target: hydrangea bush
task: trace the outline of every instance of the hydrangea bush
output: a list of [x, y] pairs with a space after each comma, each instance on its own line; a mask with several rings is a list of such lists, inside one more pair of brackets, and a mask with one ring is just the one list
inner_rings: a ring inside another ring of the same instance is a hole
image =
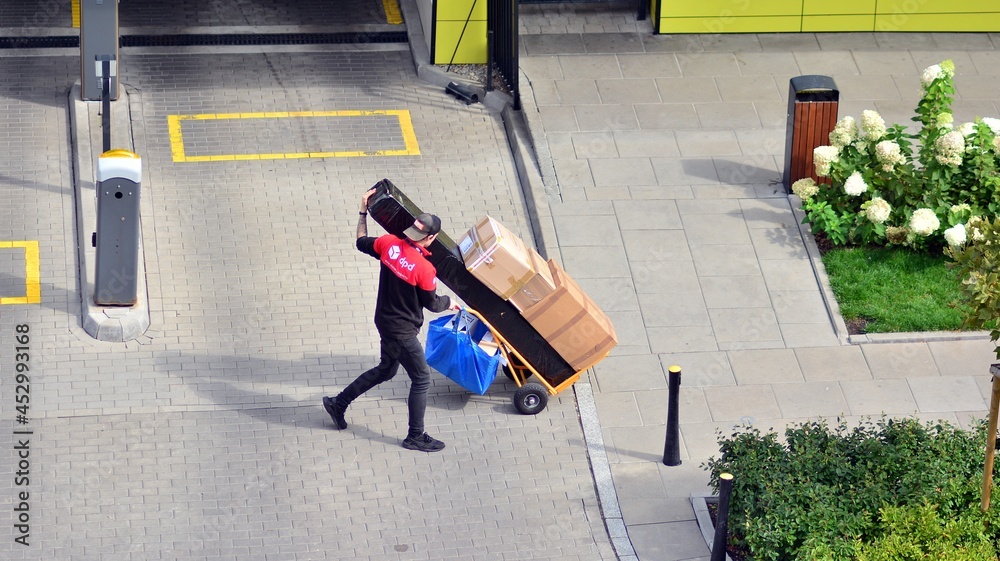
[[920, 130], [912, 134], [899, 124], [889, 127], [876, 111], [864, 110], [860, 122], [849, 116], [840, 120], [829, 136], [829, 145], [816, 148], [813, 155], [816, 175], [830, 182], [818, 184], [810, 177], [793, 182], [792, 190], [801, 199], [804, 212], [814, 234], [823, 234], [833, 245], [899, 245], [921, 250], [937, 250], [944, 246], [966, 243], [965, 229], [970, 219], [994, 218], [1000, 209], [1000, 119], [985, 118], [955, 126], [951, 108], [954, 94], [954, 64], [947, 60], [924, 70], [920, 79], [923, 94], [912, 120], [920, 124]]

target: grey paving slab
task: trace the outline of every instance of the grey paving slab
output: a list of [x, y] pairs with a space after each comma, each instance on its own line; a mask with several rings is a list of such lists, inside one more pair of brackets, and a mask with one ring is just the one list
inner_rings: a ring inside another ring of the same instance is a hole
[[683, 76], [720, 76], [739, 75], [740, 70], [735, 57], [731, 50], [727, 52], [698, 53], [692, 52], [677, 53], [677, 59]]
[[574, 106], [574, 112], [581, 131], [603, 131], [638, 130], [639, 126], [632, 106], [625, 104], [615, 105], [592, 105]]
[[1000, 362], [994, 351], [995, 346], [987, 339], [979, 339], [948, 342], [928, 342], [928, 346], [934, 359], [934, 362], [942, 376], [990, 376], [990, 365]]
[[880, 379], [878, 380], [844, 380], [839, 382], [843, 391], [852, 415], [879, 417], [883, 415], [894, 415], [907, 416], [917, 412], [918, 407], [906, 379]]
[[621, 155], [616, 145], [615, 138], [611, 132], [585, 132], [571, 134], [572, 143], [574, 151], [573, 156], [578, 159], [603, 158], [616, 158]]
[[691, 243], [690, 250], [696, 269], [700, 275], [710, 276], [727, 275], [745, 275], [760, 274], [761, 268], [751, 246], [747, 244], [732, 245]]
[[872, 376], [860, 347], [855, 346], [837, 347], [798, 348], [794, 351], [807, 381], [870, 380]]
[[742, 420], [777, 419], [782, 417], [776, 402], [772, 387], [768, 385], [758, 385], [754, 386], [725, 386], [709, 387], [703, 388], [714, 422], [738, 422]]
[[736, 52], [735, 56], [740, 69], [740, 74], [745, 77], [752, 76], [770, 76], [786, 74], [793, 75], [800, 75], [800, 69], [791, 48], [786, 48], [779, 52]]
[[685, 158], [732, 156], [741, 155], [735, 135], [731, 130], [723, 131], [677, 130], [675, 134], [682, 154]]
[[648, 78], [679, 77], [681, 73], [676, 57], [673, 53], [653, 54], [621, 54], [617, 55], [618, 64], [623, 78]]
[[675, 157], [681, 155], [673, 132], [656, 130], [639, 130], [637, 131], [617, 131], [613, 133], [615, 144], [622, 155], [629, 157]]
[[602, 101], [596, 80], [585, 78], [578, 78], [571, 75], [568, 79], [554, 80], [553, 84], [557, 98], [557, 103], [568, 105], [598, 104]]
[[600, 79], [596, 81], [602, 104], [626, 104], [649, 103], [658, 103], [660, 98], [655, 81], [651, 78], [633, 78], [624, 80]]
[[668, 561], [690, 560], [709, 557], [710, 551], [698, 532], [696, 523], [692, 521], [680, 521], [658, 524], [653, 524], [638, 526], [630, 530], [630, 538], [640, 559], [661, 559]]
[[873, 378], [886, 378], [936, 377], [940, 375], [927, 344], [921, 342], [914, 343], [876, 344], [860, 345]]
[[691, 353], [677, 352], [660, 354], [660, 360], [666, 369], [674, 365], [681, 366], [681, 381], [682, 387], [695, 387], [721, 385], [735, 385], [735, 379], [728, 352], [695, 352]]
[[595, 186], [634, 185], [655, 185], [657, 180], [653, 166], [649, 158], [635, 158], [624, 157], [616, 159], [596, 159], [590, 161], [590, 166], [593, 176]]
[[828, 382], [811, 382], [795, 384], [776, 384], [772, 388], [781, 413], [786, 418], [815, 418], [820, 417], [833, 418], [846, 415], [849, 411], [848, 403], [841, 387], [836, 381]]
[[700, 278], [703, 297], [708, 308], [745, 308], [766, 307], [771, 305], [766, 286], [762, 278], [758, 276], [745, 276], [730, 275], [714, 277], [704, 276]]
[[667, 380], [666, 375], [658, 357], [654, 355], [645, 355], [639, 356], [629, 355], [627, 356], [613, 356], [606, 359], [594, 367], [598, 387], [601, 392], [611, 392], [642, 391], [667, 388]]
[[738, 102], [734, 100], [720, 103], [713, 102], [707, 103], [695, 103], [694, 107], [698, 115], [701, 127], [706, 130], [725, 129], [728, 133], [733, 127], [740, 128], [755, 128], [761, 126], [759, 117], [753, 103], [748, 101]]
[[682, 159], [674, 158], [652, 158], [651, 161], [658, 185], [675, 186], [681, 186], [705, 184], [716, 186], [720, 181], [713, 161], [708, 158], [693, 159], [689, 158]]
[[740, 386], [751, 385], [778, 384], [804, 382], [802, 371], [794, 353], [791, 349], [768, 349], [766, 350], [735, 350], [727, 353], [729, 363], [736, 381]]
[[682, 77], [657, 77], [656, 82], [662, 103], [686, 103], [722, 101], [717, 84], [714, 79], [709, 76], [688, 76]]
[[728, 308], [710, 309], [709, 313], [720, 349], [731, 350], [749, 348], [778, 348], [783, 347], [781, 333], [772, 309], [768, 307], [760, 308]]
[[[634, 106], [634, 110], [640, 124], [640, 128], [645, 130], [654, 129], [665, 129], [669, 130], [694, 128], [700, 126], [697, 114], [692, 103], [677, 103], [668, 105], [656, 104], [643, 104]], [[663, 88], [658, 84], [658, 88], [663, 96]]]
[[921, 413], [937, 413], [971, 411], [977, 412], [988, 409], [988, 402], [983, 399], [973, 377], [925, 377], [908, 379], [911, 392]]

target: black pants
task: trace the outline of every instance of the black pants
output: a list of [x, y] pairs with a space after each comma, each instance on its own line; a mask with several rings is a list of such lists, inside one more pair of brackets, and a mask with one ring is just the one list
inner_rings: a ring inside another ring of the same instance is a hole
[[409, 423], [409, 436], [421, 436], [424, 432], [424, 421], [428, 390], [430, 383], [430, 370], [426, 362], [424, 351], [418, 339], [414, 337], [398, 340], [382, 338], [380, 344], [381, 359], [378, 365], [362, 374], [341, 393], [337, 397], [340, 406], [345, 408], [355, 399], [377, 385], [392, 379], [397, 373], [401, 365], [412, 380], [408, 399]]

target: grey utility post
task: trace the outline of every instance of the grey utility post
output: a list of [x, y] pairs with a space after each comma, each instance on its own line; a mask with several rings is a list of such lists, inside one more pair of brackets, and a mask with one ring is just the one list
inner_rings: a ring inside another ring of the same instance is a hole
[[110, 306], [131, 306], [137, 303], [139, 244], [139, 210], [141, 167], [141, 158], [136, 154], [127, 150], [118, 149], [103, 153], [98, 159], [97, 172], [97, 231], [95, 235], [96, 254], [94, 302], [99, 305]]
[[[81, 99], [95, 101], [101, 99], [100, 62], [95, 68], [95, 62], [108, 60], [118, 61], [119, 30], [118, 25], [118, 0], [80, 0], [81, 21], [80, 34], [81, 64]], [[112, 73], [109, 90], [112, 101], [118, 99], [118, 78]]]

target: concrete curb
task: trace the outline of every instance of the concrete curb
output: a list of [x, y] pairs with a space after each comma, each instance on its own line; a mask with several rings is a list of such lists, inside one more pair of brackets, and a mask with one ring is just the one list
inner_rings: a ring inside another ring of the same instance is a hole
[[639, 561], [628, 535], [619, 504], [604, 443], [599, 419], [590, 383], [578, 382], [573, 385], [577, 399], [580, 417], [584, 432], [584, 436], [606, 528], [618, 559], [625, 561]]
[[[718, 496], [713, 494], [699, 493], [692, 493], [690, 498], [697, 522], [699, 528], [710, 552], [714, 544], [714, 527], [708, 507], [709, 504], [718, 504]], [[730, 557], [726, 553], [725, 558], [726, 561], [732, 561]]]
[[[143, 248], [141, 234], [139, 241], [139, 264], [137, 294], [137, 303], [130, 307], [109, 307], [96, 305], [93, 300], [96, 251], [90, 240], [97, 223], [96, 194], [96, 161], [100, 154], [103, 141], [100, 126], [100, 102], [81, 101], [81, 87], [78, 81], [69, 92], [70, 132], [73, 143], [74, 176], [76, 203], [78, 256], [83, 328], [94, 339], [111, 342], [126, 342], [138, 338], [150, 327], [150, 320]], [[130, 131], [127, 95], [112, 103], [112, 130], [113, 146], [134, 150]]]

